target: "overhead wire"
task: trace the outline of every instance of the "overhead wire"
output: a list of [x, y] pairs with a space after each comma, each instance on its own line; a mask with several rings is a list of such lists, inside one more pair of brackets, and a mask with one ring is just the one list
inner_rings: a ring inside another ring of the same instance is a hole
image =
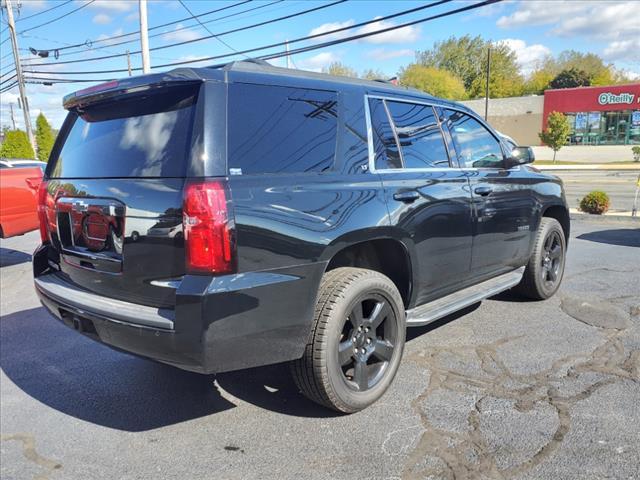
[[[237, 54], [245, 54], [276, 47], [284, 46], [288, 43], [296, 43], [342, 32], [350, 29], [357, 28], [401, 16], [441, 5], [454, 0], [440, 0], [424, 5], [367, 21], [327, 31], [290, 40], [244, 50]], [[57, 72], [55, 73], [63, 75], [82, 74], [105, 73], [118, 73], [126, 70], [113, 69], [115, 70], [71, 71], [73, 72]], [[224, 58], [235, 54], [226, 54], [207, 57], [196, 61]], [[219, 36], [246, 29], [253, 26], [248, 26], [235, 29], [217, 34]], [[40, 65], [58, 65], [68, 63], [77, 63], [77, 61], [66, 61]], [[49, 73], [51, 72], [34, 70], [29, 73]], [[180, 45], [186, 42], [180, 42], [165, 47]], [[327, 5], [333, 5], [347, 0], [337, 0], [339, 1]], [[266, 21], [256, 25], [264, 25], [273, 21]], [[183, 63], [191, 63], [195, 60], [190, 60]], [[149, 50], [156, 50], [162, 47], [157, 47]], [[105, 58], [115, 58], [110, 55]], [[96, 60], [100, 57], [95, 57], [91, 60]], [[178, 65], [178, 63], [168, 65]], [[33, 66], [36, 64], [32, 64], [28, 66]], [[140, 54], [140, 51], [135, 52]], [[192, 43], [191, 41], [186, 43]]]
[[[377, 30], [358, 34], [343, 38], [298, 48], [290, 51], [285, 50], [265, 55], [258, 57], [259, 59], [268, 60], [282, 57], [288, 55], [303, 53], [372, 36], [381, 34], [434, 20], [452, 15], [479, 8], [503, 1], [504, 0], [485, 0], [476, 3], [444, 12], [419, 19]], [[188, 60], [166, 64], [157, 65], [153, 68], [162, 68], [218, 59], [235, 55], [233, 54], [224, 54], [192, 60]], [[71, 74], [116, 73], [127, 71], [127, 69], [80, 72], [54, 72], [58, 75]], [[287, 42], [282, 42], [265, 46], [248, 49], [237, 53], [243, 54], [274, 47], [286, 45]], [[320, 35], [315, 35], [292, 40], [287, 43], [292, 43], [301, 41], [305, 39], [318, 37]], [[453, 0], [440, 0], [440, 1], [429, 4], [431, 6], [447, 3]], [[47, 81], [58, 82], [64, 82], [65, 79], [47, 78]], [[340, 28], [325, 33], [322, 35], [331, 34], [345, 29]], [[222, 67], [224, 64], [210, 65], [210, 68]], [[53, 72], [47, 72], [29, 71], [25, 73], [55, 73]], [[143, 69], [138, 67], [133, 69], [137, 71]], [[104, 81], [110, 79], [102, 79], [98, 81]], [[380, 22], [380, 18], [375, 20]]]
[[30, 28], [17, 32], [18, 35], [22, 35], [25, 33], [50, 24], [62, 19], [88, 6], [97, 0], [90, 0], [85, 3], [79, 7], [64, 14], [60, 16]]
[[68, 4], [72, 2], [74, 0], [68, 0], [66, 1], [58, 4], [52, 7], [25, 17], [20, 17], [15, 20], [16, 23], [30, 19], [40, 15], [44, 14], [61, 7]]

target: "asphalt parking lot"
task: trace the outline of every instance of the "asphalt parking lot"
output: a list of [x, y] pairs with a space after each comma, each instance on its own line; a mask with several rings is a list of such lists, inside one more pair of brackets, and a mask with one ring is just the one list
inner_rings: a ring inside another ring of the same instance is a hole
[[379, 403], [358, 414], [342, 417], [313, 404], [300, 395], [290, 381], [287, 367], [282, 365], [212, 376], [192, 374], [113, 351], [81, 336], [51, 319], [38, 304], [32, 285], [29, 254], [37, 244], [37, 233], [0, 242], [1, 313], [0, 328], [1, 453], [0, 476], [4, 479], [329, 479], [467, 479], [500, 478], [537, 479], [632, 479], [640, 476], [640, 222], [604, 220], [574, 221], [566, 274], [560, 293], [546, 302], [526, 302], [506, 292], [428, 327], [410, 330], [404, 362], [392, 387]]

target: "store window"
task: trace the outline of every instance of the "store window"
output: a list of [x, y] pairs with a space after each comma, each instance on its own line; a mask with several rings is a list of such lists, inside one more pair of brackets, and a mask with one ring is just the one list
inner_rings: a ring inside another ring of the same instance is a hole
[[587, 112], [565, 113], [570, 125], [570, 132], [569, 143], [576, 145], [613, 145], [640, 144], [640, 111], [623, 110], [623, 111]]

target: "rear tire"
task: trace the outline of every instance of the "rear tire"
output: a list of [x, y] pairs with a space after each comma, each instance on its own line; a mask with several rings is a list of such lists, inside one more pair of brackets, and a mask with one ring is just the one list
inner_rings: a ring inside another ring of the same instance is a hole
[[292, 371], [295, 382], [302, 393], [314, 402], [344, 413], [352, 413], [366, 408], [382, 396], [394, 378], [400, 363], [404, 346], [406, 330], [404, 304], [396, 287], [390, 279], [376, 271], [347, 267], [342, 267], [325, 273], [321, 281], [311, 336], [302, 358], [292, 362]]
[[565, 266], [566, 244], [564, 232], [559, 222], [553, 218], [543, 217], [538, 230], [533, 251], [520, 284], [514, 289], [519, 293], [529, 298], [537, 300], [544, 300], [554, 295], [561, 283]]

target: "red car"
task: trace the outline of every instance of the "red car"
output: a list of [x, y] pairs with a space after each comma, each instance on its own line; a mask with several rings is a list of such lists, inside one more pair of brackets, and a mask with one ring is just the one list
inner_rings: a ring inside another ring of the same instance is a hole
[[39, 223], [37, 209], [37, 199], [38, 189], [43, 176], [43, 169], [34, 161], [29, 164], [22, 164], [9, 161], [2, 161], [0, 165], [0, 238], [6, 238], [23, 234], [39, 228]]

